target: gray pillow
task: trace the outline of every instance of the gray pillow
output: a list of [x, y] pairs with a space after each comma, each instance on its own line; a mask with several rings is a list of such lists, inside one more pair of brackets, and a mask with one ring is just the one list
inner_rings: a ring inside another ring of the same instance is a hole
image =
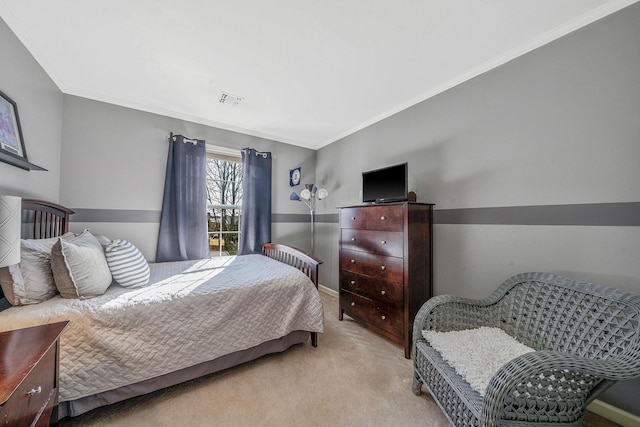
[[112, 277], [104, 255], [102, 247], [98, 240], [86, 229], [82, 234], [68, 240], [60, 239], [53, 246], [51, 253], [51, 265], [56, 286], [62, 297], [67, 298], [88, 298], [104, 294], [111, 283]]
[[[14, 285], [16, 281], [22, 282], [22, 275], [19, 273], [19, 277], [14, 278], [11, 271], [10, 271], [9, 267], [2, 267], [0, 270], [0, 286], [2, 289], [4, 296], [11, 305], [20, 305], [20, 301], [15, 298], [14, 291]], [[18, 267], [17, 272], [20, 273], [19, 268]]]
[[[49, 299], [55, 295], [57, 291], [52, 272], [50, 259], [51, 249], [59, 238], [51, 238], [47, 239], [21, 239], [21, 259], [19, 264], [0, 269], [0, 284], [7, 299], [12, 305], [20, 305], [35, 304]], [[74, 236], [73, 233], [67, 233], [61, 237], [66, 239]]]

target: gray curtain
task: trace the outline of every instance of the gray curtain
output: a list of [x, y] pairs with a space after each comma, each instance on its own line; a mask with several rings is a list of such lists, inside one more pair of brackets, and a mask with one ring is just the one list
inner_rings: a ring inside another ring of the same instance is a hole
[[241, 216], [241, 230], [239, 248], [239, 255], [261, 253], [261, 244], [271, 242], [271, 183], [272, 161], [271, 153], [263, 153], [247, 148], [242, 151], [243, 177], [243, 190]]
[[176, 261], [209, 258], [208, 237], [206, 209], [206, 157], [205, 140], [188, 140], [180, 135], [171, 135], [164, 189], [164, 193], [156, 256], [156, 262]]

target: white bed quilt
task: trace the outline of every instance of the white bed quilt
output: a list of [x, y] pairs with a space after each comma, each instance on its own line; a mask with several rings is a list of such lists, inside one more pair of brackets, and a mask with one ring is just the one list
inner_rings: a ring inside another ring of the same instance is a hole
[[295, 330], [323, 332], [323, 311], [322, 302], [312, 282], [297, 269], [261, 255], [244, 255], [203, 260], [152, 264], [150, 285], [135, 289], [128, 289], [112, 284], [105, 295], [85, 300], [65, 299], [58, 296], [39, 304], [11, 308], [0, 312], [0, 331], [66, 320], [71, 321], [61, 338], [59, 401], [68, 401], [138, 382], [188, 367], [283, 336]]

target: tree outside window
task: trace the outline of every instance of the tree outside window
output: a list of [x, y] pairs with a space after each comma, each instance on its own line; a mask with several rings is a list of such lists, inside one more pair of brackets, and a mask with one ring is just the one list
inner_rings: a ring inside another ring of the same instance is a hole
[[207, 162], [207, 212], [210, 252], [212, 256], [237, 255], [238, 249], [239, 233], [242, 192], [242, 165], [240, 160], [236, 161], [220, 158], [210, 153]]

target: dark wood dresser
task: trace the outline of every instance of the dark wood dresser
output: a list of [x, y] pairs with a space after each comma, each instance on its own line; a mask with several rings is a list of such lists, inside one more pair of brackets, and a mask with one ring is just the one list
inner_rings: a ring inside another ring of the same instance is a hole
[[409, 359], [412, 342], [412, 329], [414, 317], [421, 306], [432, 294], [432, 226], [433, 204], [409, 202], [340, 207], [339, 296], [339, 320], [345, 314], [374, 331], [381, 334], [402, 345], [405, 357]]
[[59, 338], [68, 322], [55, 323], [10, 331], [0, 333], [0, 426], [42, 426], [57, 425], [58, 372], [59, 356]]

